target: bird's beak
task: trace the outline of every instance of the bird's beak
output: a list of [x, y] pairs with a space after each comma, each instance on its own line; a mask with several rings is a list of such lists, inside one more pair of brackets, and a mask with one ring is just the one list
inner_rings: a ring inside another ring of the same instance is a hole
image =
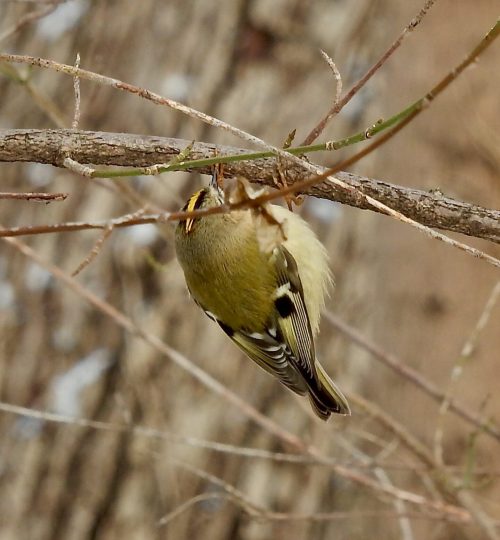
[[216, 164], [215, 166], [214, 164], [212, 176], [210, 183], [211, 187], [218, 190], [220, 192], [222, 192], [223, 188], [223, 164]]

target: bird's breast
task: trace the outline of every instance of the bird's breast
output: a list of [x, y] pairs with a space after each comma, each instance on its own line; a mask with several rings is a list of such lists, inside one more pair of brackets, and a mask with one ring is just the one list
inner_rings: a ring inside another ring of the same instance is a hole
[[226, 226], [223, 233], [203, 238], [204, 231], [201, 224], [188, 236], [184, 235], [176, 241], [184, 245], [177, 250], [180, 263], [183, 268], [188, 287], [193, 297], [204, 309], [209, 311], [234, 330], [244, 329], [253, 332], [262, 332], [272, 315], [273, 307], [273, 293], [276, 286], [276, 275], [267, 255], [260, 252], [254, 230], [248, 227]]

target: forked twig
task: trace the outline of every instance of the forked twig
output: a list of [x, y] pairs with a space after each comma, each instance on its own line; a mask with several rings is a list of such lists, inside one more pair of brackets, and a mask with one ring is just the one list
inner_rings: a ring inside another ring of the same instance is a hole
[[[465, 363], [469, 360], [476, 346], [480, 334], [487, 324], [489, 320], [494, 307], [500, 296], [500, 281], [495, 284], [491, 291], [478, 320], [474, 328], [466, 341], [458, 358], [451, 371], [448, 384], [444, 392], [439, 411], [439, 415], [436, 424], [436, 429], [434, 435], [434, 455], [437, 462], [443, 465], [443, 448], [442, 443], [444, 435], [444, 419], [453, 402], [453, 393], [457, 383], [463, 372]], [[479, 429], [483, 429], [484, 421], [475, 425]]]
[[[260, 203], [297, 192], [301, 189], [315, 185], [325, 179], [340, 188], [350, 191], [356, 191], [358, 196], [370, 205], [387, 214], [416, 228], [431, 237], [458, 248], [472, 256], [482, 259], [495, 266], [500, 267], [500, 260], [437, 232], [396, 211], [372, 197], [359, 192], [343, 181], [333, 175], [346, 165], [357, 161], [382, 143], [372, 145], [366, 150], [357, 154], [344, 162], [322, 174], [318, 174], [319, 168], [306, 161], [283, 150], [269, 145], [262, 140], [231, 125], [192, 108], [161, 96], [142, 88], [91, 72], [44, 59], [18, 55], [0, 54], [0, 58], [9, 61], [26, 63], [37, 66], [53, 69], [73, 76], [77, 76], [133, 93], [145, 98], [157, 104], [166, 105], [187, 115], [224, 130], [275, 153], [279, 157], [302, 166], [314, 175], [308, 179], [295, 184], [276, 193], [261, 198]], [[422, 99], [418, 101], [399, 115], [400, 126], [405, 125], [416, 116], [439, 94], [498, 37], [500, 30], [500, 20], [495, 25], [463, 61], [443, 79]], [[399, 131], [400, 127], [393, 130], [383, 138], [383, 143]], [[371, 135], [382, 129], [382, 125], [375, 125], [373, 129]]]
[[405, 27], [399, 36], [383, 54], [380, 58], [353, 86], [345, 95], [342, 99], [337, 100], [321, 121], [317, 124], [304, 140], [302, 145], [309, 145], [316, 140], [325, 128], [328, 122], [337, 114], [341, 111], [344, 107], [369, 80], [388, 59], [399, 47], [403, 41], [420, 23], [430, 8], [432, 7], [436, 0], [427, 0], [422, 8], [415, 18]]
[[47, 2], [49, 4], [37, 10], [30, 11], [19, 19], [12, 27], [4, 31], [0, 36], [0, 43], [13, 35], [26, 25], [34, 22], [46, 16], [55, 10], [59, 2], [55, 1]]
[[[290, 445], [298, 451], [311, 455], [321, 462], [324, 458], [316, 448], [309, 446], [299, 437], [291, 433], [277, 424], [250, 405], [184, 356], [155, 336], [137, 326], [131, 319], [81, 285], [55, 265], [41, 258], [35, 251], [25, 244], [14, 238], [4, 238], [6, 242], [53, 274], [56, 279], [62, 282], [75, 292], [80, 297], [110, 318], [129, 333], [142, 339], [159, 352], [167, 357], [195, 378], [205, 386], [220, 396], [265, 430], [277, 437], [282, 443]], [[471, 521], [468, 511], [453, 505], [437, 501], [431, 501], [427, 497], [390, 486], [382, 485], [378, 482], [361, 473], [339, 465], [333, 465], [332, 470], [342, 477], [379, 493], [399, 498], [404, 501], [466, 522]]]
[[[325, 312], [324, 316], [332, 325], [346, 335], [350, 340], [370, 353], [376, 359], [380, 361], [404, 378], [416, 386], [420, 388], [428, 395], [437, 402], [440, 403], [445, 399], [445, 393], [439, 389], [436, 385], [427, 379], [410, 367], [402, 362], [393, 355], [386, 352], [377, 345], [363, 336], [356, 330], [341, 320], [331, 312]], [[459, 416], [496, 440], [500, 442], [500, 428], [489, 421], [485, 421], [479, 416], [471, 412], [470, 409], [452, 400], [449, 405], [451, 411], [455, 412]]]

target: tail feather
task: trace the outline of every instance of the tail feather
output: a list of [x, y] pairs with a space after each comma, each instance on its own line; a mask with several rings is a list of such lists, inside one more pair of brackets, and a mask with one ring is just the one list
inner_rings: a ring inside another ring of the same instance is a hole
[[350, 415], [351, 413], [347, 400], [340, 390], [331, 379], [319, 363], [317, 361], [316, 368], [318, 379], [318, 389], [310, 389], [309, 398], [312, 406], [316, 414], [323, 420], [327, 420], [332, 413], [343, 415]]

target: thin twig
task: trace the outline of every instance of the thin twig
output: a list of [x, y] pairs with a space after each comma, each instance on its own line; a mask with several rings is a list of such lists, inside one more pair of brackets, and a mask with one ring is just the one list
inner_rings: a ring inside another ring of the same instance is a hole
[[325, 128], [327, 124], [334, 116], [340, 112], [343, 108], [368, 81], [388, 59], [400, 46], [405, 38], [418, 26], [425, 15], [435, 2], [435, 0], [427, 0], [422, 8], [415, 18], [405, 27], [399, 36], [383, 54], [380, 58], [353, 86], [345, 95], [343, 98], [335, 102], [333, 106], [319, 123], [312, 130], [303, 141], [302, 146], [309, 145], [316, 140]]
[[100, 251], [106, 239], [110, 236], [113, 231], [113, 227], [111, 226], [104, 229], [104, 230], [97, 240], [87, 256], [70, 275], [74, 277], [77, 275], [96, 258]]
[[[435, 386], [432, 382], [428, 380], [419, 373], [403, 363], [393, 355], [386, 352], [377, 345], [363, 336], [356, 330], [330, 312], [325, 312], [324, 314], [327, 320], [336, 328], [348, 337], [351, 341], [372, 354], [374, 358], [380, 361], [404, 378], [421, 389], [438, 403], [441, 403], [445, 397], [445, 393]], [[474, 426], [498, 441], [500, 441], [500, 429], [490, 421], [485, 420], [470, 411], [470, 409], [452, 400], [450, 403], [450, 410]]]
[[[164, 223], [170, 220], [171, 215], [175, 219], [184, 219], [184, 212], [145, 214], [140, 211], [138, 212], [130, 213], [112, 219], [92, 222], [70, 222], [47, 225], [37, 225], [24, 227], [10, 228], [0, 228], [0, 237], [11, 237], [51, 233], [70, 232], [85, 230], [104, 230], [108, 228], [120, 228], [138, 225], [157, 223]], [[211, 213], [220, 213], [220, 211]]]
[[[434, 467], [427, 465], [412, 463], [396, 463], [392, 457], [389, 462], [372, 458], [369, 463], [361, 463], [357, 460], [342, 460], [324, 457], [321, 461], [309, 454], [301, 454], [276, 452], [263, 449], [240, 446], [208, 440], [144, 426], [134, 424], [99, 421], [81, 417], [70, 416], [12, 404], [0, 401], [0, 411], [35, 419], [40, 421], [67, 425], [71, 427], [89, 428], [94, 430], [115, 433], [131, 432], [136, 436], [159, 440], [172, 444], [177, 444], [210, 451], [221, 454], [235, 455], [245, 458], [271, 461], [293, 465], [331, 468], [337, 465], [359, 469], [371, 469], [375, 467], [380, 467], [389, 470], [407, 472], [428, 472]], [[493, 470], [489, 467], [476, 468], [473, 473], [477, 476], [500, 477], [500, 470]], [[451, 473], [461, 472], [462, 466], [449, 465], [442, 468]], [[356, 400], [357, 405], [361, 404]]]
[[[75, 102], [74, 115], [72, 123], [72, 129], [75, 130], [79, 128], [80, 114], [81, 95], [80, 90], [80, 80], [78, 76], [75, 76], [73, 81]], [[75, 64], [75, 68], [79, 69], [80, 63], [80, 56], [79, 51], [76, 56]]]
[[[141, 135], [65, 130], [0, 130], [0, 161], [28, 161], [63, 166], [87, 177], [114, 177], [118, 174], [127, 176], [163, 172], [167, 170], [192, 170], [197, 166], [202, 174], [211, 174], [213, 164], [218, 160], [225, 163], [225, 174], [229, 177], [245, 176], [255, 182], [273, 186], [277, 163], [275, 159], [254, 159], [259, 153], [249, 153], [244, 149], [176, 139]], [[347, 190], [336, 186], [329, 182], [324, 182], [299, 192], [382, 213], [359, 196], [359, 190], [425, 225], [462, 233], [500, 243], [500, 212], [446, 197], [438, 190], [424, 191], [405, 187], [345, 172], [339, 172], [336, 176], [353, 189]], [[303, 166], [287, 164], [286, 171], [287, 183], [294, 183], [303, 178], [307, 173]], [[141, 168], [113, 170], [97, 170], [81, 163], [92, 163], [111, 165], [141, 165]], [[233, 159], [240, 155], [253, 161], [238, 162]], [[190, 161], [184, 161], [183, 156], [189, 148]], [[164, 167], [154, 164], [165, 163]], [[323, 172], [325, 168], [317, 168]]]
[[[223, 490], [230, 500], [237, 503], [248, 514], [254, 518], [276, 521], [329, 521], [335, 519], [340, 519], [352, 517], [353, 512], [312, 513], [288, 513], [271, 511], [250, 501], [243, 493], [232, 485], [218, 477], [199, 468], [178, 460], [172, 460], [175, 464], [205, 480]], [[452, 521], [456, 520], [463, 523], [469, 523], [464, 517], [442, 515], [441, 518], [445, 520], [451, 519]], [[394, 512], [387, 513], [396, 518], [400, 518], [404, 517], [406, 513]], [[433, 513], [427, 513], [427, 509], [421, 514], [415, 516], [432, 516], [431, 519], [438, 517]], [[369, 512], [361, 512], [359, 513], [368, 517]], [[414, 516], [416, 515], [408, 512], [408, 516]]]
[[46, 16], [55, 10], [57, 6], [56, 3], [51, 1], [48, 5], [41, 8], [37, 10], [30, 11], [19, 19], [12, 27], [3, 32], [0, 36], [0, 43], [10, 37], [17, 32], [23, 27], [28, 24], [32, 23]]
[[[80, 297], [110, 318], [117, 324], [131, 334], [142, 339], [151, 346], [186, 371], [206, 387], [221, 397], [265, 430], [277, 437], [282, 443], [290, 445], [300, 452], [314, 456], [317, 460], [321, 461], [325, 459], [317, 448], [308, 445], [298, 436], [286, 430], [258, 411], [184, 356], [154, 335], [140, 328], [128, 317], [108, 303], [98, 297], [56, 266], [40, 257], [35, 251], [25, 244], [14, 238], [4, 238], [4, 241], [47, 270], [58, 280], [64, 283]], [[363, 474], [343, 466], [336, 465], [332, 467], [334, 473], [357, 484], [379, 493], [398, 498], [409, 503], [429, 509], [468, 522], [470, 518], [468, 511], [450, 504], [430, 500], [426, 497], [394, 487], [382, 485]]]
[[336, 82], [336, 87], [335, 96], [333, 102], [333, 108], [335, 109], [339, 103], [342, 91], [342, 80], [341, 75], [334, 61], [325, 51], [321, 50], [320, 52], [326, 62], [332, 71]]
[[192, 507], [201, 502], [210, 501], [215, 499], [220, 500], [226, 500], [238, 503], [231, 496], [226, 493], [210, 492], [212, 493], [205, 493], [194, 496], [179, 505], [167, 514], [158, 520], [157, 525], [159, 527], [164, 527], [170, 524], [174, 520]]
[[443, 397], [439, 411], [434, 437], [434, 455], [437, 462], [443, 465], [443, 448], [442, 443], [444, 435], [444, 419], [451, 406], [453, 394], [457, 383], [463, 372], [463, 368], [472, 355], [477, 343], [479, 337], [489, 320], [494, 307], [500, 296], [500, 280], [494, 286], [486, 302], [479, 318], [474, 328], [467, 339], [457, 360], [451, 371], [448, 385], [443, 393]]
[[[352, 190], [351, 186], [331, 175], [339, 171], [346, 163], [351, 164], [367, 154], [362, 152], [322, 174], [318, 174], [318, 168], [310, 163], [283, 150], [269, 145], [262, 140], [254, 136], [206, 114], [142, 88], [98, 74], [48, 60], [26, 56], [0, 54], [0, 58], [8, 61], [27, 63], [36, 66], [53, 69], [74, 76], [78, 76], [133, 93], [150, 100], [154, 103], [168, 106], [189, 116], [200, 120], [213, 126], [230, 132], [243, 139], [275, 152], [277, 156], [303, 166], [314, 175], [308, 179], [295, 184], [278, 192], [261, 198], [259, 204], [279, 197], [292, 194], [306, 187], [310, 187], [325, 179], [343, 189]], [[432, 89], [426, 96], [401, 113], [393, 123], [406, 119], [405, 125], [420, 113], [438, 95], [500, 35], [500, 19], [495, 25], [464, 60]], [[454, 240], [434, 231], [367, 195], [360, 193], [357, 194], [369, 204], [383, 212], [412, 226], [431, 237], [440, 240], [490, 264], [500, 267], [500, 260], [488, 255], [481, 251]], [[373, 127], [368, 135], [372, 136], [386, 127], [386, 123], [382, 123]], [[392, 130], [391, 135], [384, 138], [384, 142], [398, 131]]]
[[41, 201], [45, 202], [58, 201], [63, 201], [68, 197], [68, 193], [54, 193], [32, 192], [25, 192], [21, 193], [15, 192], [0, 192], [0, 199], [27, 200]]
[[[276, 193], [272, 192], [248, 200], [244, 200], [237, 203], [230, 204], [187, 212], [173, 212], [168, 214], [157, 214], [153, 216], [145, 216], [141, 218], [127, 219], [118, 218], [118, 222], [111, 220], [106, 222], [92, 223], [88, 222], [66, 223], [53, 225], [31, 226], [6, 229], [0, 229], [0, 237], [7, 237], [54, 232], [71, 231], [96, 228], [106, 228], [112, 223], [120, 227], [163, 221], [173, 221], [185, 219], [189, 217], [199, 217], [224, 213], [228, 213], [234, 210], [258, 206], [276, 199]], [[366, 200], [381, 210], [384, 209], [388, 213], [403, 222], [410, 224], [430, 237], [441, 241], [449, 245], [457, 248], [474, 257], [500, 268], [500, 260], [478, 249], [458, 241], [418, 223], [395, 210], [391, 209], [369, 197], [364, 196]], [[284, 197], [291, 192], [298, 192], [292, 186], [283, 188], [277, 193]], [[78, 170], [72, 158], [67, 158], [63, 161], [67, 163], [71, 161], [73, 170]], [[93, 170], [88, 167], [80, 165], [83, 174], [88, 176], [87, 172]], [[308, 182], [315, 181], [316, 176], [300, 183], [307, 186]], [[327, 172], [322, 175], [331, 179]]]
[[249, 515], [256, 516], [262, 516], [267, 514], [270, 512], [263, 507], [254, 503], [247, 498], [244, 493], [232, 485], [220, 478], [202, 469], [185, 462], [171, 458], [170, 459], [176, 466], [188, 471], [193, 474], [207, 481], [214, 486], [223, 490], [232, 500], [237, 502]]

